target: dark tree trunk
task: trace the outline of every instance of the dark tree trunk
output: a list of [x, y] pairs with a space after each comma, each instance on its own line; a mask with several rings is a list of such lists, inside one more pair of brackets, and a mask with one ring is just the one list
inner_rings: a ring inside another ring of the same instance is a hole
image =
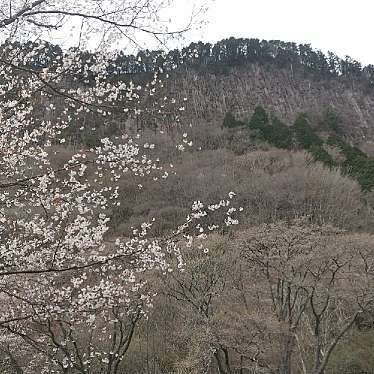
[[294, 345], [294, 338], [291, 336], [287, 336], [283, 343], [282, 342], [281, 351], [280, 363], [278, 371], [279, 374], [291, 374], [292, 372], [292, 356]]
[[215, 356], [220, 374], [232, 374], [229, 361], [229, 355], [227, 350], [225, 349], [221, 349], [221, 348], [217, 350], [214, 356]]

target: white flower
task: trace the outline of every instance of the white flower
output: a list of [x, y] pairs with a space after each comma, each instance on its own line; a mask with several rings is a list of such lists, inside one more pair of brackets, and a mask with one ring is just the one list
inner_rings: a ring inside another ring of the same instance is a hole
[[236, 197], [236, 193], [231, 191], [231, 193], [230, 191], [228, 195], [230, 199], [232, 199], [235, 195]]

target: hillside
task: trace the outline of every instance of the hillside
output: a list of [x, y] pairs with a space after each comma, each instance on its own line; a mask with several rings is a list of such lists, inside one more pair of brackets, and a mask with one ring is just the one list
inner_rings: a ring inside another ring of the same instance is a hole
[[374, 94], [365, 91], [360, 83], [353, 82], [344, 82], [334, 77], [321, 78], [315, 74], [283, 68], [255, 63], [237, 67], [228, 67], [224, 73], [215, 73], [207, 69], [203, 72], [192, 69], [175, 73], [170, 90], [176, 95], [189, 97], [188, 110], [189, 115], [184, 121], [190, 121], [194, 118], [214, 122], [220, 122], [227, 111], [232, 111], [242, 118], [248, 117], [257, 105], [262, 105], [287, 122], [292, 123], [299, 112], [308, 112], [312, 117], [319, 118], [326, 109], [331, 108], [341, 116], [343, 132], [358, 143], [374, 140]]
[[[229, 38], [213, 44], [198, 42], [181, 49], [169, 51], [140, 51], [136, 56], [119, 53], [107, 68], [107, 74], [114, 80], [143, 84], [155, 73], [160, 74], [166, 86], [157, 92], [161, 103], [165, 97], [176, 99], [186, 110], [162, 118], [157, 124], [174, 126], [176, 118], [181, 118], [181, 122], [188, 125], [194, 122], [208, 122], [220, 125], [225, 114], [230, 110], [243, 119], [249, 117], [257, 105], [261, 105], [287, 123], [292, 123], [299, 113], [306, 113], [317, 122], [325, 110], [331, 109], [338, 114], [341, 122], [341, 129], [348, 138], [359, 145], [372, 142], [374, 138], [374, 65], [369, 65], [364, 67], [357, 61], [348, 56], [343, 59], [330, 52], [326, 55], [310, 46], [276, 40], [240, 39]], [[41, 70], [58, 59], [65, 53], [58, 45], [46, 44], [47, 55], [35, 56], [31, 68]], [[154, 124], [155, 113], [144, 113], [143, 106], [148, 104], [140, 102], [139, 111], [129, 112], [130, 124], [134, 121], [143, 128]], [[89, 71], [95, 60], [95, 55], [89, 52], [77, 52]], [[64, 84], [74, 86], [77, 82], [84, 83], [80, 73]], [[95, 73], [91, 71], [83, 86], [94, 84]], [[32, 44], [23, 47], [33, 48]], [[164, 79], [167, 73], [170, 79]]]
[[[351, 58], [342, 59], [330, 53], [326, 56], [307, 45], [280, 42], [229, 38], [214, 45], [195, 43], [179, 51], [142, 51], [136, 56], [120, 55], [96, 64], [94, 55], [76, 50], [68, 52], [48, 44], [39, 57], [30, 43], [31, 59], [14, 64], [3, 74], [7, 101], [2, 102], [5, 124], [2, 128], [2, 214], [3, 246], [2, 292], [4, 313], [8, 304], [15, 306], [0, 322], [0, 372], [5, 374], [64, 373], [153, 374], [358, 374], [373, 374], [374, 256], [374, 157], [369, 146], [374, 142], [374, 66], [363, 67]], [[31, 93], [25, 99], [25, 86]]]

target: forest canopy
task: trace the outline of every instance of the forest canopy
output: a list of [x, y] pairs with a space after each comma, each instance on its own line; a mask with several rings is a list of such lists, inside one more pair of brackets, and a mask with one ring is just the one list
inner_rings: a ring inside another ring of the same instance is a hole
[[[193, 43], [181, 49], [174, 49], [167, 52], [163, 50], [140, 50], [136, 55], [126, 54], [123, 50], [119, 52], [109, 69], [110, 73], [119, 76], [126, 74], [152, 73], [159, 70], [170, 71], [181, 68], [212, 69], [216, 72], [220, 71], [219, 67], [226, 67], [257, 63], [262, 64], [273, 64], [280, 68], [288, 68], [296, 70], [302, 68], [323, 78], [336, 77], [347, 79], [352, 79], [363, 84], [368, 89], [374, 86], [374, 65], [364, 66], [359, 62], [348, 56], [341, 58], [332, 52], [325, 54], [319, 50], [315, 49], [309, 44], [299, 44], [277, 40], [267, 40], [236, 38], [228, 38], [214, 44], [201, 42]], [[42, 57], [34, 59], [33, 68], [40, 69], [46, 67], [51, 60], [64, 53], [58, 45], [49, 43]], [[87, 51], [81, 51], [82, 62], [93, 61], [94, 54]], [[33, 42], [27, 42], [22, 48], [33, 49]]]

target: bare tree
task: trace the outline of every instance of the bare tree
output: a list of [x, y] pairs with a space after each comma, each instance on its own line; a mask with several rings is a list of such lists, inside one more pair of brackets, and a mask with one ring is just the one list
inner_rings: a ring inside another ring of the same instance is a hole
[[[301, 369], [306, 373], [323, 374], [332, 353], [338, 343], [352, 326], [359, 315], [373, 303], [371, 287], [373, 277], [371, 272], [373, 258], [369, 249], [373, 238], [365, 236], [356, 236], [352, 242], [347, 234], [328, 226], [323, 227], [309, 224], [303, 220], [296, 220], [257, 227], [244, 234], [242, 252], [248, 266], [244, 271], [247, 289], [245, 293], [248, 305], [254, 305], [264, 318], [277, 322], [278, 327], [272, 323], [271, 328], [279, 347], [279, 356], [276, 366], [277, 373], [290, 374], [297, 360], [295, 356], [299, 346]], [[308, 365], [308, 354], [304, 351], [308, 345], [305, 340], [309, 330], [314, 359], [313, 365]]]

